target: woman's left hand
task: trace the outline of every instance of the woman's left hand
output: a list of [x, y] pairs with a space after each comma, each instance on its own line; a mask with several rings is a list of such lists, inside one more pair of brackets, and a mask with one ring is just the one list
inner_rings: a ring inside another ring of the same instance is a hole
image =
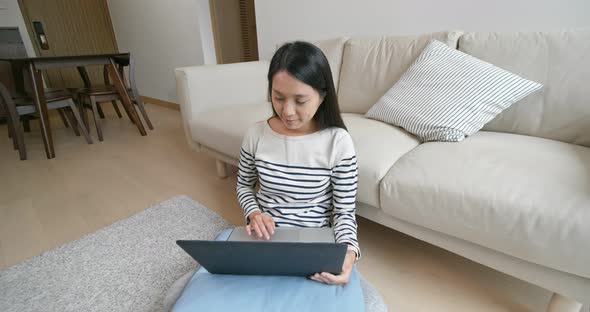
[[342, 272], [338, 275], [334, 275], [330, 273], [324, 272], [315, 274], [311, 276], [310, 275], [310, 279], [320, 282], [328, 284], [337, 285], [343, 285], [348, 283], [353, 266], [356, 259], [356, 254], [353, 250], [348, 250], [345, 257], [342, 269]]

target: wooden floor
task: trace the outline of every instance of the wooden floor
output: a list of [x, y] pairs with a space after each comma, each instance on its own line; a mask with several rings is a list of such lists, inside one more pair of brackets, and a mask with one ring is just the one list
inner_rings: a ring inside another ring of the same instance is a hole
[[[186, 194], [219, 213], [235, 225], [244, 221], [235, 196], [235, 174], [225, 180], [216, 177], [215, 160], [208, 156], [191, 151], [186, 144], [179, 111], [148, 104], [148, 111], [156, 128], [143, 138], [127, 119], [118, 119], [112, 111], [107, 111], [107, 119], [103, 120], [105, 142], [87, 145], [82, 137], [77, 137], [57, 119], [51, 119], [57, 158], [50, 160], [46, 159], [40, 134], [35, 125], [25, 138], [30, 160], [20, 161], [7, 136], [6, 125], [0, 125], [0, 268], [5, 268], [87, 234], [175, 195]], [[391, 311], [543, 311], [551, 293], [547, 291], [497, 272], [443, 250], [367, 220], [359, 218], [359, 237], [364, 256], [358, 265], [361, 273], [380, 290]], [[91, 135], [96, 139], [96, 132], [92, 129]]]

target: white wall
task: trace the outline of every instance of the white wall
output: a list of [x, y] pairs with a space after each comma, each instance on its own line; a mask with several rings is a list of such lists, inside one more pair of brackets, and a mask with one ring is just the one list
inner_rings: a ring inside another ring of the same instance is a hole
[[25, 23], [21, 12], [17, 0], [0, 0], [0, 27], [18, 27], [22, 39], [28, 56], [36, 56], [31, 40], [27, 31], [25, 27]]
[[176, 102], [176, 89], [174, 69], [183, 66], [201, 65], [211, 61], [211, 49], [214, 49], [212, 37], [202, 36], [200, 27], [206, 27], [207, 21], [201, 22], [199, 18], [203, 14], [209, 15], [208, 0], [176, 0], [172, 1], [152, 0], [108, 0], [109, 9], [118, 46], [121, 52], [130, 52], [136, 60], [136, 79], [139, 91], [142, 95], [172, 102]]
[[201, 38], [202, 47], [204, 55], [204, 64], [217, 64], [216, 54], [215, 51], [215, 46], [212, 27], [212, 23], [210, 11], [209, 0], [197, 0], [198, 10], [198, 15]]
[[531, 31], [560, 30], [571, 28], [590, 27], [590, 0], [411, 0], [296, 0], [255, 0], [257, 30], [260, 59], [270, 59], [277, 44], [294, 40], [312, 40], [332, 38], [343, 36], [377, 35], [407, 35], [444, 30], [487, 31]]

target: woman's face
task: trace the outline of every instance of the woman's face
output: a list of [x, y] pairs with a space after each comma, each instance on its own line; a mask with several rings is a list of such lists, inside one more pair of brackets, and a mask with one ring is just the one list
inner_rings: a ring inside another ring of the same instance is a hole
[[272, 79], [272, 83], [271, 98], [273, 107], [282, 123], [287, 129], [301, 133], [309, 133], [315, 130], [315, 125], [313, 118], [323, 100], [315, 89], [308, 85], [298, 80], [286, 71], [280, 71], [275, 74]]

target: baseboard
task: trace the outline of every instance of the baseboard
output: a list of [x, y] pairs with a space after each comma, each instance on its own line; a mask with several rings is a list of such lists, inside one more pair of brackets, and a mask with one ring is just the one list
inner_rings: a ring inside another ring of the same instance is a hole
[[164, 107], [176, 110], [180, 110], [179, 104], [176, 103], [163, 100], [145, 96], [141, 96], [142, 100], [144, 103], [148, 103]]

